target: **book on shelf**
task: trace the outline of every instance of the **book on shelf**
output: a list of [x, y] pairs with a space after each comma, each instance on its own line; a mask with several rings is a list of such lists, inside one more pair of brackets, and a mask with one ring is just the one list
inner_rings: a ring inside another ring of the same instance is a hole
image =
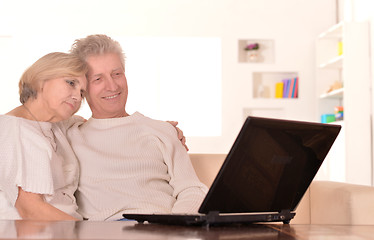
[[275, 92], [275, 98], [283, 98], [283, 88], [284, 86], [283, 82], [278, 82], [276, 83]]
[[289, 89], [289, 79], [284, 79], [282, 80], [284, 85], [283, 94], [283, 98], [287, 98]]
[[299, 80], [298, 77], [294, 77], [296, 78], [284, 79], [280, 82], [277, 82], [275, 85], [275, 97], [278, 98], [297, 98], [298, 96], [298, 84]]
[[291, 79], [289, 79], [289, 83], [290, 85], [288, 93], [288, 96], [286, 97], [291, 98], [294, 96], [292, 95], [294, 90], [295, 79], [293, 78]]
[[297, 97], [298, 87], [298, 77], [295, 77], [294, 80], [292, 92], [292, 98], [297, 98], [298, 96]]

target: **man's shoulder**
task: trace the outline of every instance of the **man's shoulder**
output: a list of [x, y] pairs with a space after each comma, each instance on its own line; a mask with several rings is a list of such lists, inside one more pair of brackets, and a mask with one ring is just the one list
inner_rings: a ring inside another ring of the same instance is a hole
[[165, 121], [160, 120], [149, 117], [137, 112], [133, 115], [137, 114], [137, 118], [139, 121], [139, 123], [144, 123], [142, 124], [148, 125], [152, 127], [163, 128], [168, 128], [172, 125]]
[[154, 133], [163, 134], [170, 136], [176, 136], [175, 131], [176, 133], [175, 127], [174, 127], [169, 123], [165, 121], [159, 120], [149, 117], [142, 115], [138, 118], [139, 120], [139, 124], [146, 129]]

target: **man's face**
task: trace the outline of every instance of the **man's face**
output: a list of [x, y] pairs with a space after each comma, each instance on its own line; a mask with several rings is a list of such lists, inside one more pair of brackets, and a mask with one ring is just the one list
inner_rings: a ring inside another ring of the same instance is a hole
[[108, 53], [106, 54], [89, 56], [86, 60], [89, 66], [89, 70], [87, 74], [88, 85], [87, 86], [87, 101], [91, 109], [93, 117], [101, 119], [104, 118], [111, 118], [128, 116], [125, 110], [128, 92], [127, 82], [120, 58], [116, 53]]

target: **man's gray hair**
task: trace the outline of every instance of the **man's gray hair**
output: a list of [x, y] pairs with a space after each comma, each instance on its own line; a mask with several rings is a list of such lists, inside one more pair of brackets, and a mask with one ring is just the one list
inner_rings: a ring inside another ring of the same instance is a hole
[[70, 52], [78, 56], [85, 61], [89, 56], [94, 55], [100, 55], [108, 53], [113, 53], [117, 54], [120, 58], [123, 69], [124, 67], [125, 56], [122, 49], [119, 43], [108, 36], [103, 34], [97, 34], [95, 35], [90, 35], [84, 38], [78, 39], [77, 38], [71, 48]]

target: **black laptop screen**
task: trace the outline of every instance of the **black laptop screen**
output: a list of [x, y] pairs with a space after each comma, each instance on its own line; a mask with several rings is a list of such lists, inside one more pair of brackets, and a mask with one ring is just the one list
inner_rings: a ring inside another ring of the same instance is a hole
[[341, 127], [336, 125], [253, 117], [248, 117], [242, 128], [203, 203], [200, 208], [199, 213], [207, 213], [211, 211], [218, 211], [222, 213], [267, 212], [279, 212], [283, 210], [295, 210], [299, 202], [316, 174], [337, 136]]

